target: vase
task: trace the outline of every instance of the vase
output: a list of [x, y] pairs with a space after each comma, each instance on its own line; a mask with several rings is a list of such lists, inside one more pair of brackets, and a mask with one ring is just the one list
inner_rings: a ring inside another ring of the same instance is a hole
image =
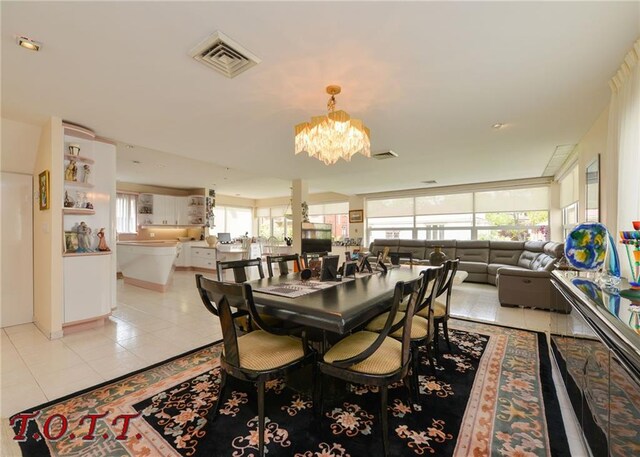
[[438, 266], [442, 265], [447, 258], [447, 257], [442, 251], [442, 246], [434, 246], [434, 251], [430, 253], [429, 258], [430, 265], [434, 266]]
[[205, 240], [210, 247], [214, 247], [217, 245], [218, 239], [216, 236], [212, 235], [205, 237]]

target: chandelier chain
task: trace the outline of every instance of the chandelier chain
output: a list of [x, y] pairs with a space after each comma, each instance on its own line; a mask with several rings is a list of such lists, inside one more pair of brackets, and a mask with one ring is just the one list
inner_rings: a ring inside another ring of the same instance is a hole
[[335, 95], [332, 95], [327, 103], [327, 108], [329, 113], [330, 112], [331, 113], [335, 111], [336, 102]]

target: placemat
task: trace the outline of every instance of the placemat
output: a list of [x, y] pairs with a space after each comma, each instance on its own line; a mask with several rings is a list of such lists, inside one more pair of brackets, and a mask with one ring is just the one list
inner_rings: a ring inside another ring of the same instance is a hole
[[321, 290], [327, 289], [338, 285], [344, 282], [353, 281], [353, 278], [346, 278], [339, 282], [335, 281], [327, 281], [323, 282], [315, 280], [309, 280], [305, 281], [301, 280], [293, 280], [259, 288], [254, 289], [255, 292], [260, 292], [290, 298], [296, 298]]
[[305, 281], [301, 280], [292, 280], [264, 287], [254, 289], [254, 292], [258, 292], [290, 298], [296, 298], [313, 293], [314, 292], [326, 289], [348, 282], [353, 281], [358, 278], [365, 277], [377, 273], [375, 271], [371, 273], [366, 272], [362, 273], [356, 273], [356, 278], [350, 277], [341, 279], [343, 281], [328, 281], [322, 282], [318, 280], [309, 280]]

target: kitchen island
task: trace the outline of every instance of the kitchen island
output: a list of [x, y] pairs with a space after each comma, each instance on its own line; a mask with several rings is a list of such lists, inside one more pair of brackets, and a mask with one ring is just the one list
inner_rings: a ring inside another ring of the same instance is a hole
[[164, 292], [170, 287], [176, 260], [181, 246], [177, 241], [124, 241], [117, 243], [117, 252], [118, 266], [122, 274], [125, 283], [148, 289]]

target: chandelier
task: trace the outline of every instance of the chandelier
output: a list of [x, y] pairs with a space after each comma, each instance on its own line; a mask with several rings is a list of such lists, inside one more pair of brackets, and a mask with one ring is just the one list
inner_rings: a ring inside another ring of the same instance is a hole
[[305, 122], [295, 126], [295, 155], [306, 151], [310, 157], [315, 157], [328, 165], [336, 163], [341, 157], [348, 162], [354, 154], [360, 153], [366, 157], [370, 157], [370, 132], [360, 119], [351, 119], [348, 113], [342, 110], [335, 111], [336, 100], [334, 96], [341, 92], [340, 86], [331, 85], [326, 88], [326, 92], [331, 96], [327, 104], [328, 112], [327, 116], [313, 116], [310, 122]]

